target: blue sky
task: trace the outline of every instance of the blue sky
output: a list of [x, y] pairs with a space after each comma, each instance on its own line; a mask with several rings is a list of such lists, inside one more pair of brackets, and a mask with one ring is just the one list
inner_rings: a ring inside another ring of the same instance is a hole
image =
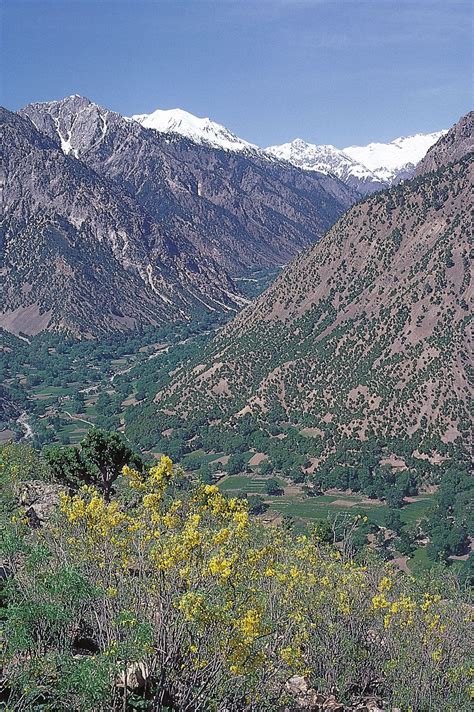
[[263, 146], [301, 137], [309, 141], [344, 146], [448, 127], [472, 107], [473, 89], [472, 2], [464, 0], [1, 0], [1, 104], [15, 110], [29, 102], [60, 98], [73, 93], [82, 94], [103, 105], [127, 115], [178, 106], [200, 116], [210, 116], [244, 138]]

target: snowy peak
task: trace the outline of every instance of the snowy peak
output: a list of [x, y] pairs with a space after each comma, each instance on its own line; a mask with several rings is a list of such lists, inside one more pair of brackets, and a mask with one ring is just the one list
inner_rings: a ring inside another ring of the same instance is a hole
[[428, 150], [446, 131], [397, 138], [389, 143], [372, 143], [365, 146], [352, 146], [342, 149], [329, 145], [319, 145], [308, 143], [300, 139], [277, 146], [271, 146], [266, 149], [266, 153], [306, 170], [312, 170], [324, 173], [332, 173], [348, 184], [365, 193], [380, 189], [413, 175], [415, 167], [425, 155]]
[[299, 137], [291, 142], [280, 145], [267, 147], [266, 151], [280, 159], [288, 161], [297, 166], [309, 170], [314, 170], [324, 173], [329, 173], [328, 161], [335, 160], [339, 158], [340, 151], [332, 145], [322, 145], [320, 146], [308, 143]]
[[132, 118], [146, 128], [150, 128], [160, 132], [169, 133], [177, 133], [186, 137], [197, 143], [210, 145], [232, 151], [253, 150], [258, 150], [258, 147], [240, 138], [223, 126], [207, 118], [200, 118], [181, 109], [164, 110], [158, 109], [150, 114], [133, 115]]
[[301, 139], [296, 139], [292, 142], [266, 148], [266, 153], [289, 162], [298, 167], [307, 170], [315, 171], [325, 174], [333, 174], [349, 185], [365, 192], [370, 192], [380, 188], [380, 180], [368, 168], [349, 156], [343, 151], [330, 144], [320, 145], [308, 143]]
[[388, 143], [371, 143], [365, 146], [350, 146], [343, 149], [344, 153], [365, 166], [375, 174], [379, 180], [390, 183], [397, 179], [406, 177], [405, 173], [411, 174], [416, 166], [426, 154], [429, 148], [439, 140], [447, 131], [443, 130], [426, 134], [418, 134], [406, 137], [399, 137]]
[[290, 143], [283, 144], [278, 146], [271, 146], [266, 149], [267, 152], [281, 159], [286, 160], [306, 170], [313, 170], [324, 173], [332, 173], [340, 176], [351, 170], [363, 177], [369, 178], [373, 177], [370, 171], [341, 150], [330, 144], [320, 145], [312, 144], [308, 143], [301, 139], [296, 139]]

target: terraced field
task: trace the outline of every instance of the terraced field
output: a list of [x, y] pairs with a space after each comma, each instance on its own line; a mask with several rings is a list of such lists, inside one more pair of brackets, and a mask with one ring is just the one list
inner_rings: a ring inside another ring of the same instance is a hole
[[[367, 516], [370, 523], [383, 525], [389, 509], [387, 505], [376, 500], [370, 500], [362, 495], [342, 493], [328, 494], [308, 497], [298, 486], [288, 487], [284, 480], [276, 478], [281, 487], [285, 489], [285, 493], [280, 496], [270, 496], [266, 494], [266, 478], [259, 477], [251, 474], [247, 475], [225, 476], [218, 484], [221, 490], [228, 493], [242, 493], [262, 495], [269, 506], [269, 510], [282, 515], [291, 516], [298, 523], [302, 524], [317, 520], [330, 518], [338, 513], [346, 512], [355, 515]], [[407, 503], [400, 511], [401, 518], [406, 526], [412, 525], [426, 515], [432, 501], [432, 495], [426, 494]]]

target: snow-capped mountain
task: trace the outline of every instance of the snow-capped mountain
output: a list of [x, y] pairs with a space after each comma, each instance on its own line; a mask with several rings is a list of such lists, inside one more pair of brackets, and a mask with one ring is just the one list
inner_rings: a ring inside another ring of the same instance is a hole
[[322, 173], [335, 175], [348, 185], [360, 189], [362, 185], [366, 186], [364, 192], [369, 192], [380, 189], [380, 181], [377, 176], [359, 162], [349, 156], [339, 149], [332, 145], [319, 145], [307, 143], [301, 139], [296, 139], [289, 143], [268, 147], [265, 151], [281, 160], [285, 160], [302, 169], [316, 171]]
[[141, 114], [133, 115], [132, 118], [142, 124], [145, 128], [149, 128], [166, 133], [177, 133], [186, 137], [199, 144], [209, 144], [216, 147], [234, 151], [253, 150], [258, 150], [258, 147], [238, 137], [225, 127], [207, 118], [200, 118], [181, 109], [164, 110], [158, 109], [150, 114]]
[[364, 193], [372, 192], [412, 176], [416, 166], [430, 148], [446, 131], [430, 133], [398, 138], [388, 143], [372, 143], [365, 146], [351, 146], [341, 150], [331, 145], [316, 145], [297, 139], [289, 143], [267, 147], [266, 152], [303, 169], [334, 174], [346, 183]]
[[145, 127], [164, 133], [176, 133], [184, 136], [198, 144], [211, 146], [230, 151], [257, 153], [263, 158], [288, 162], [301, 169], [334, 175], [351, 187], [363, 194], [370, 193], [412, 176], [416, 166], [433, 144], [447, 132], [443, 131], [397, 138], [388, 143], [371, 143], [366, 146], [351, 146], [341, 149], [331, 145], [320, 145], [312, 144], [298, 138], [291, 142], [262, 149], [238, 136], [222, 125], [207, 118], [200, 118], [179, 108], [168, 110], [159, 109], [149, 114], [137, 114], [130, 117]]
[[343, 149], [344, 153], [368, 168], [383, 182], [391, 183], [405, 177], [404, 173], [411, 175], [415, 167], [425, 155], [430, 147], [438, 141], [448, 131], [442, 130], [437, 132], [397, 138], [388, 143], [371, 143], [365, 146], [350, 146]]

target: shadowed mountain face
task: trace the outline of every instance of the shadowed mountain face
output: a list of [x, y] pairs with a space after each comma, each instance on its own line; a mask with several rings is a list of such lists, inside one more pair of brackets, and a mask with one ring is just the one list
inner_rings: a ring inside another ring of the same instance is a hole
[[[469, 380], [469, 303], [472, 298], [469, 255], [473, 190], [473, 156], [466, 155], [460, 160], [373, 196], [349, 210], [318, 243], [301, 254], [256, 302], [229, 323], [191, 366], [177, 373], [170, 387], [157, 394], [157, 409], [192, 419], [194, 413], [221, 422], [234, 422], [249, 412], [262, 418], [317, 426], [323, 431], [364, 439], [372, 435], [405, 437], [415, 432], [445, 440], [468, 439], [470, 389]], [[455, 160], [470, 149], [468, 140], [460, 150], [455, 139], [452, 149]], [[449, 134], [440, 140], [438, 148], [444, 159], [435, 166], [450, 161], [444, 149]]]
[[33, 334], [45, 329], [53, 330], [62, 329], [78, 335], [90, 336], [143, 324], [187, 318], [197, 309], [235, 309], [242, 301], [232, 281], [210, 256], [200, 254], [181, 232], [167, 231], [120, 185], [98, 174], [83, 162], [63, 153], [57, 142], [37, 130], [28, 118], [0, 110], [2, 169], [1, 280], [3, 299], [0, 325], [14, 333]]
[[252, 151], [233, 152], [195, 143], [179, 135], [160, 133], [94, 104], [87, 99], [75, 96], [61, 101], [29, 105], [20, 113], [30, 118], [38, 129], [48, 135], [65, 152], [76, 157], [99, 174], [112, 180], [142, 206], [171, 240], [184, 235], [196, 248], [233, 274], [238, 274], [250, 267], [282, 265], [321, 236], [359, 196], [335, 177], [309, 173]]

